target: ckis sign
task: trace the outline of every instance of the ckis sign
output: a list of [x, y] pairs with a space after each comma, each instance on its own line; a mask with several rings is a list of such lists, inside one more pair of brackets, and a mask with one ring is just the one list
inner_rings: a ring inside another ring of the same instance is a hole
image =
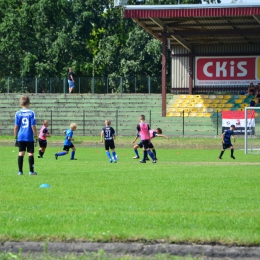
[[200, 85], [248, 85], [252, 82], [256, 85], [260, 80], [260, 57], [250, 56], [248, 57], [196, 57], [195, 61], [196, 63], [195, 70], [195, 85], [199, 86]]

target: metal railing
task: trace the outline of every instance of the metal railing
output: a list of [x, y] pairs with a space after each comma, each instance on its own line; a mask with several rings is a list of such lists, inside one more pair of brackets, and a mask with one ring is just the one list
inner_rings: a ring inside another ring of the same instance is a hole
[[[73, 92], [76, 93], [106, 94], [111, 93], [161, 93], [161, 77], [130, 76], [128, 77], [75, 77], [75, 86]], [[68, 93], [68, 85], [67, 78], [19, 78], [9, 77], [7, 78], [0, 78], [0, 93]], [[169, 77], [167, 80], [167, 92], [170, 93], [171, 87], [171, 81]]]

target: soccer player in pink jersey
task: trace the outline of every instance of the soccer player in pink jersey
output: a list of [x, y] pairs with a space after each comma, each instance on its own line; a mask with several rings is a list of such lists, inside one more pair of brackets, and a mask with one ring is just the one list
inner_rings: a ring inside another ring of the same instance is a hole
[[[152, 145], [151, 139], [155, 138], [156, 137], [163, 137], [167, 139], [170, 139], [167, 136], [162, 134], [162, 129], [160, 128], [158, 128], [154, 130], [149, 130], [150, 138], [150, 143], [149, 148], [153, 150], [152, 151], [154, 155], [155, 160], [157, 160], [156, 153], [156, 151], [153, 144]], [[143, 148], [142, 142], [140, 142], [134, 146], [134, 151], [136, 155], [133, 159], [139, 159], [138, 148]], [[135, 138], [133, 142], [131, 143], [135, 143], [136, 139], [137, 140], [139, 136], [140, 138], [139, 133]], [[149, 158], [145, 159], [148, 160], [148, 159]]]
[[38, 138], [39, 142], [39, 146], [40, 146], [38, 154], [38, 158], [43, 158], [44, 153], [47, 147], [47, 137], [50, 137], [51, 136], [48, 130], [48, 128], [49, 124], [47, 120], [45, 120], [44, 119], [43, 124], [40, 130]]
[[154, 164], [156, 161], [153, 154], [150, 150], [149, 148], [150, 142], [150, 135], [149, 131], [150, 129], [149, 125], [145, 122], [145, 116], [143, 115], [141, 115], [139, 119], [140, 121], [140, 122], [137, 126], [137, 136], [139, 133], [143, 147], [143, 151], [144, 151], [143, 155], [143, 159], [139, 161], [141, 162], [139, 163], [146, 163], [147, 153], [150, 156]]

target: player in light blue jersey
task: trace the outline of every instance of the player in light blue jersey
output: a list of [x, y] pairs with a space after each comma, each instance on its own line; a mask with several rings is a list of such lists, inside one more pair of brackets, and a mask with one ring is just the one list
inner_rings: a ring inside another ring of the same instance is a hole
[[16, 146], [20, 147], [19, 148], [18, 161], [18, 166], [19, 170], [18, 175], [23, 175], [23, 164], [24, 156], [27, 149], [29, 165], [30, 170], [29, 175], [38, 175], [34, 170], [34, 146], [37, 142], [36, 120], [34, 111], [29, 109], [30, 104], [30, 100], [28, 96], [22, 96], [20, 100], [20, 104], [22, 109], [15, 113], [14, 132], [14, 137], [16, 141]]
[[74, 158], [76, 149], [72, 142], [73, 140], [74, 142], [73, 133], [77, 128], [77, 125], [75, 123], [71, 123], [70, 125], [70, 129], [64, 131], [64, 133], [66, 136], [64, 142], [63, 152], [59, 152], [55, 154], [56, 161], [58, 158], [58, 156], [63, 156], [69, 153], [69, 150], [71, 147], [72, 151], [71, 155], [70, 160], [76, 160], [78, 159]]

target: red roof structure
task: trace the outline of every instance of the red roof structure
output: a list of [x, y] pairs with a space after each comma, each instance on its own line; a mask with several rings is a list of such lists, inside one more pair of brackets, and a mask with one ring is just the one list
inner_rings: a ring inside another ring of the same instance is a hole
[[[126, 6], [124, 10], [124, 17], [133, 19], [137, 23], [153, 36], [162, 42], [162, 93], [163, 103], [162, 107], [163, 113], [163, 117], [166, 113], [166, 51], [167, 47], [174, 48], [180, 46], [184, 47], [188, 53], [182, 55], [190, 57], [188, 70], [193, 71], [193, 59], [199, 46], [226, 46], [228, 47], [238, 45], [245, 46], [244, 51], [250, 46], [255, 46], [257, 53], [249, 53], [255, 55], [260, 55], [260, 0], [258, 4], [205, 4], [183, 5], [142, 5]], [[189, 86], [189, 93], [192, 94], [193, 82], [192, 74], [190, 75]], [[209, 56], [213, 54], [213, 50], [212, 53], [207, 52]]]

